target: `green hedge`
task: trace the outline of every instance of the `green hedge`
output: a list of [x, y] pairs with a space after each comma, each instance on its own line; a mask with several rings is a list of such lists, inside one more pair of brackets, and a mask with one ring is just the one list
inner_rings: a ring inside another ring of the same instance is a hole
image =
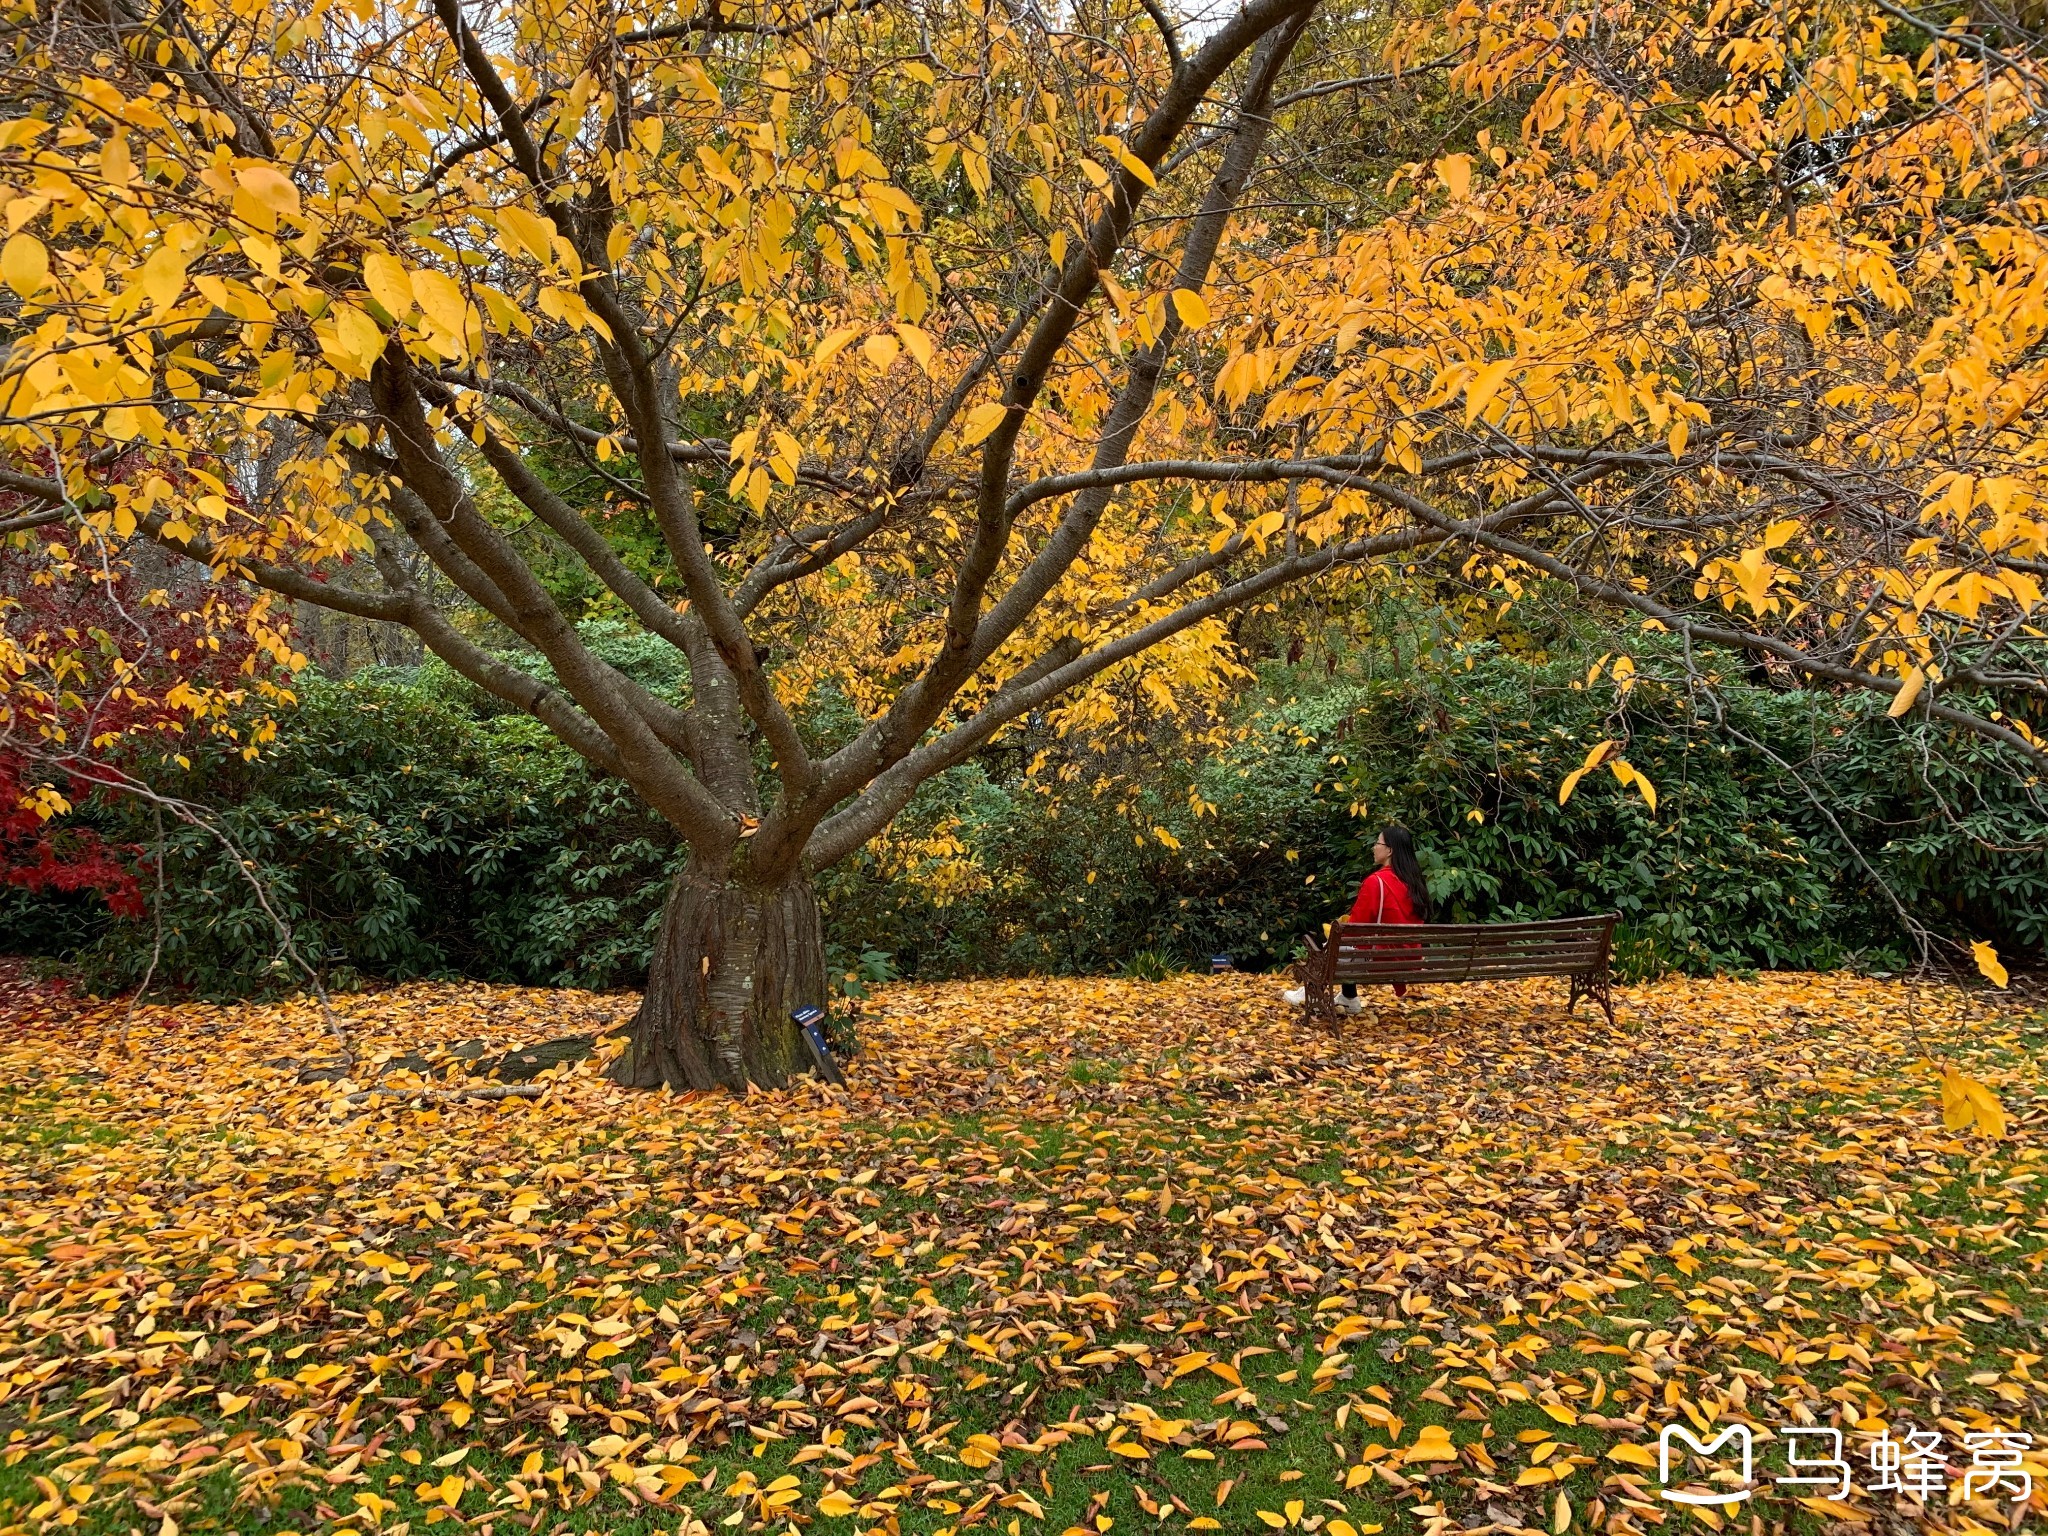
[[[526, 716], [481, 714], [447, 675], [429, 667], [413, 678], [372, 674], [341, 682], [308, 676], [276, 742], [253, 762], [202, 751], [189, 772], [156, 775], [169, 792], [208, 807], [227, 840], [256, 863], [269, 894], [294, 929], [296, 947], [339, 988], [369, 977], [467, 976], [602, 987], [636, 981], [645, 966], [675, 840], [620, 782], [593, 772]], [[101, 801], [88, 812], [108, 834], [136, 844], [153, 916], [137, 923], [111, 922], [81, 902], [11, 898], [22, 926], [60, 939], [45, 948], [68, 955], [102, 991], [131, 985], [150, 963], [156, 918], [162, 921], [161, 981], [212, 997], [295, 989], [304, 979], [282, 955], [277, 932], [219, 837], [171, 818], [164, 824], [164, 896], [155, 901], [155, 813], [132, 801]]]
[[[1484, 646], [1379, 667], [1378, 677], [1274, 667], [1245, 709], [1236, 746], [1195, 763], [1167, 747], [1113, 763], [1121, 793], [1053, 792], [1020, 770], [1040, 741], [1010, 747], [925, 786], [883, 846], [828, 873], [821, 892], [840, 970], [862, 977], [1114, 971], [1133, 962], [1201, 965], [1216, 951], [1256, 968], [1285, 961], [1302, 931], [1343, 911], [1382, 820], [1413, 827], [1442, 916], [1480, 921], [1613, 909], [1623, 913], [1622, 964], [1628, 972], [1904, 964], [1906, 935], [1876, 876], [1934, 931], [1991, 939], [2013, 960], [2048, 946], [2048, 823], [2041, 784], [2023, 782], [1986, 747], [1890, 720], [1861, 699], [1724, 681], [1720, 710], [1656, 680], [1654, 653], [1630, 690], [1587, 679], [1584, 658], [1529, 664]], [[505, 715], [431, 663], [417, 673], [308, 679], [275, 744], [254, 762], [206, 754], [164, 787], [213, 808], [226, 835], [256, 862], [308, 954], [338, 987], [366, 978], [452, 975], [601, 987], [639, 982], [677, 845], [665, 826], [523, 716]], [[219, 840], [173, 820], [163, 834], [165, 890], [151, 921], [119, 923], [81, 901], [0, 896], [0, 927], [27, 946], [67, 957], [101, 990], [133, 984], [150, 961], [155, 918], [163, 925], [159, 982], [218, 997], [297, 986], [270, 924]], [[1558, 784], [1608, 737], [1658, 786], [1658, 810], [1600, 769], [1561, 807]], [[146, 849], [144, 883], [154, 885], [155, 818], [135, 802], [104, 802], [89, 813], [106, 833]], [[675, 695], [679, 684], [650, 656], [643, 682]], [[813, 723], [823, 737], [846, 728], [838, 710]]]
[[[1308, 675], [1273, 668], [1242, 744], [1180, 776], [1160, 772], [1129, 809], [1080, 795], [1050, 803], [962, 768], [907, 811], [910, 827], [948, 820], [988, 879], [981, 894], [943, 905], [864, 856], [832, 875], [829, 901], [849, 942], [892, 953], [913, 974], [1110, 971], [1154, 950], [1193, 966], [1222, 951], [1244, 966], [1270, 967], [1295, 952], [1297, 935], [1345, 910], [1381, 823], [1399, 820], [1414, 829], [1439, 915], [1446, 920], [1514, 920], [1605, 910], [1621, 912], [1620, 967], [1631, 975], [1755, 968], [1903, 967], [1915, 948], [1884, 886], [1930, 931], [1953, 938], [1991, 938], [2008, 957], [2038, 957], [2048, 944], [2048, 818], [2041, 783], [2025, 781], [1987, 745], [1886, 719], [1877, 701], [1723, 681], [1719, 706], [1657, 682], [1587, 684], [1585, 658], [1530, 664], [1481, 646], [1399, 668], [1375, 680], [1319, 680], [1314, 693], [1290, 694]], [[1604, 768], [1588, 775], [1566, 805], [1557, 803], [1560, 783], [1601, 739], [1615, 739], [1660, 792], [1657, 812]], [[1157, 825], [1181, 845], [1177, 852], [1144, 830]], [[1190, 812], [1190, 785], [1214, 814]]]

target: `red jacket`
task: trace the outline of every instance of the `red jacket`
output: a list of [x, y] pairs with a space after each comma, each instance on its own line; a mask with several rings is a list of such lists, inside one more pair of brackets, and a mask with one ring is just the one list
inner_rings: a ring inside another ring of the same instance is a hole
[[1419, 922], [1407, 885], [1389, 865], [1377, 868], [1362, 881], [1347, 920], [1356, 923], [1412, 924]]

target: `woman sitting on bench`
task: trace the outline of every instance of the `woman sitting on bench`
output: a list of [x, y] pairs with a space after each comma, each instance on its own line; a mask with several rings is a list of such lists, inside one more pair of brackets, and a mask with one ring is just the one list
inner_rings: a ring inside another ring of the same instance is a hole
[[[1410, 830], [1398, 823], [1385, 826], [1373, 848], [1374, 870], [1362, 881], [1346, 921], [1357, 923], [1412, 924], [1429, 920], [1430, 900]], [[1345, 1013], [1358, 1014], [1364, 1009], [1355, 983], [1343, 983], [1337, 1007]], [[1291, 988], [1283, 994], [1284, 1002], [1298, 1007], [1305, 1001], [1305, 988]], [[1393, 989], [1397, 997], [1406, 996], [1406, 985], [1397, 983]]]

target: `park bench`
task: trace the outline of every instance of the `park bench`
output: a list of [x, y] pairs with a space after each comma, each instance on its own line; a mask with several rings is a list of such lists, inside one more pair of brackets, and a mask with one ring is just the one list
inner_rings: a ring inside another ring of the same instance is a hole
[[1614, 1019], [1608, 973], [1617, 912], [1588, 917], [1516, 923], [1476, 924], [1380, 924], [1339, 922], [1332, 925], [1325, 943], [1308, 936], [1306, 957], [1295, 964], [1294, 975], [1304, 992], [1304, 1009], [1310, 1020], [1336, 1025], [1335, 991], [1342, 984], [1378, 985], [1444, 983], [1554, 975], [1570, 979], [1569, 1011], [1583, 995], [1597, 1001], [1612, 1026]]

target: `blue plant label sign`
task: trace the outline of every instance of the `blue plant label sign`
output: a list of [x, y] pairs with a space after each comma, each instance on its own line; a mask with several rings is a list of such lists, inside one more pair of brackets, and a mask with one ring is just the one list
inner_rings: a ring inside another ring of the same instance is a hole
[[816, 1005], [806, 1005], [793, 1011], [791, 1017], [799, 1025], [808, 1049], [820, 1075], [832, 1084], [844, 1086], [845, 1078], [836, 1061], [822, 1029], [825, 1011]]

